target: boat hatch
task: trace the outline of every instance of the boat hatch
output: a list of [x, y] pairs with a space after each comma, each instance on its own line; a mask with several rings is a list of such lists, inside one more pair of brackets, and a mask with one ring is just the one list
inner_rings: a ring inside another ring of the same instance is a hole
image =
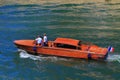
[[55, 43], [66, 44], [74, 46], [78, 46], [80, 42], [80, 40], [73, 39], [65, 38], [55, 38], [57, 39], [53, 42]]

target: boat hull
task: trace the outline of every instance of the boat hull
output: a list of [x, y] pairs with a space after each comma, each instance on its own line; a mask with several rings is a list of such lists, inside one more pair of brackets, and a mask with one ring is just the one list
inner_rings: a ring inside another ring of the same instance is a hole
[[28, 52], [28, 53], [40, 55], [49, 55], [53, 56], [66, 57], [75, 58], [90, 59], [97, 59], [95, 60], [102, 59], [106, 59], [107, 58], [106, 54], [107, 56], [107, 52], [104, 54], [100, 54], [88, 51], [79, 50], [75, 49], [68, 49], [55, 47], [51, 47], [47, 46], [48, 47], [44, 46], [37, 46], [33, 44], [33, 40], [28, 41], [16, 40], [18, 41], [14, 41], [15, 45], [20, 49], [22, 49]]

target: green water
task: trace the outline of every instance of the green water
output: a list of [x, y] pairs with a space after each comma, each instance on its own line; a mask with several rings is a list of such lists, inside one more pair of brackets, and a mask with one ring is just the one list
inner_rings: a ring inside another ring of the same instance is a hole
[[[120, 53], [119, 55], [120, 49], [120, 14], [120, 2], [118, 1], [107, 0], [105, 1], [86, 1], [86, 2], [81, 0], [79, 1], [55, 1], [41, 1], [37, 2], [36, 0], [31, 1], [9, 1], [3, 0], [5, 1], [1, 1], [0, 12], [0, 67], [0, 80], [103, 80], [119, 80], [120, 72]], [[13, 43], [14, 40], [21, 39], [34, 39], [38, 34], [43, 35], [43, 33], [47, 33], [48, 38], [49, 40], [53, 40], [57, 37], [64, 37], [73, 38], [88, 42], [91, 42], [98, 45], [103, 47], [107, 47], [110, 45], [114, 47], [115, 48], [115, 52], [113, 54], [111, 53], [106, 61], [98, 61], [90, 60], [90, 61], [82, 59], [72, 59], [56, 57], [55, 56], [51, 57], [34, 56], [22, 51], [20, 53]]]

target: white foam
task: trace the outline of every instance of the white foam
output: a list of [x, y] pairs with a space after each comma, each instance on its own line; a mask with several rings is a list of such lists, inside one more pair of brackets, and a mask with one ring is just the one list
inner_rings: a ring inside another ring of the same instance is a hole
[[38, 56], [30, 54], [23, 50], [19, 49], [18, 51], [20, 52], [19, 56], [20, 54], [20, 58], [29, 58], [33, 60], [40, 60], [38, 61], [45, 60], [49, 60], [53, 62], [60, 60], [65, 61], [69, 61], [71, 59], [61, 58], [54, 56], [39, 56], [41, 55]]
[[[45, 61], [48, 60], [53, 62], [60, 61], [71, 61], [73, 59], [62, 58], [54, 56], [39, 56], [41, 55], [38, 56], [30, 54], [29, 54], [25, 51], [21, 49], [17, 50], [20, 52], [19, 56], [20, 54], [20, 58], [29, 58], [33, 60], [37, 60], [41, 61], [41, 60]], [[118, 54], [111, 54], [113, 55], [109, 54], [107, 60], [107, 61], [111, 62], [116, 61], [120, 63], [120, 55]]]
[[118, 61], [120, 64], [120, 55], [118, 54], [114, 55], [109, 55], [107, 59], [109, 61]]
[[[21, 49], [17, 50], [20, 52], [19, 56], [20, 54], [20, 58], [28, 58], [33, 60], [37, 60], [42, 61], [40, 60], [44, 61], [48, 60], [53, 62], [60, 61], [71, 61], [73, 59], [62, 58], [54, 56], [39, 56], [41, 55], [38, 56], [30, 54], [29, 54], [25, 51]], [[120, 63], [120, 55], [118, 54], [114, 54], [112, 55], [108, 55], [107, 61], [111, 62], [116, 61]]]

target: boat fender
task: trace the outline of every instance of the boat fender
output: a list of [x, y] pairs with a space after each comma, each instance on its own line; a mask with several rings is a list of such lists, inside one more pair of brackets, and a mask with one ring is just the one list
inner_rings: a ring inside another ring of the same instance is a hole
[[89, 45], [87, 49], [87, 51], [89, 51], [91, 46]]
[[108, 52], [107, 52], [104, 58], [104, 60], [106, 60], [108, 56]]
[[37, 47], [35, 45], [33, 48], [34, 53], [35, 52], [37, 52]]
[[92, 59], [91, 55], [92, 54], [88, 53], [88, 59]]

